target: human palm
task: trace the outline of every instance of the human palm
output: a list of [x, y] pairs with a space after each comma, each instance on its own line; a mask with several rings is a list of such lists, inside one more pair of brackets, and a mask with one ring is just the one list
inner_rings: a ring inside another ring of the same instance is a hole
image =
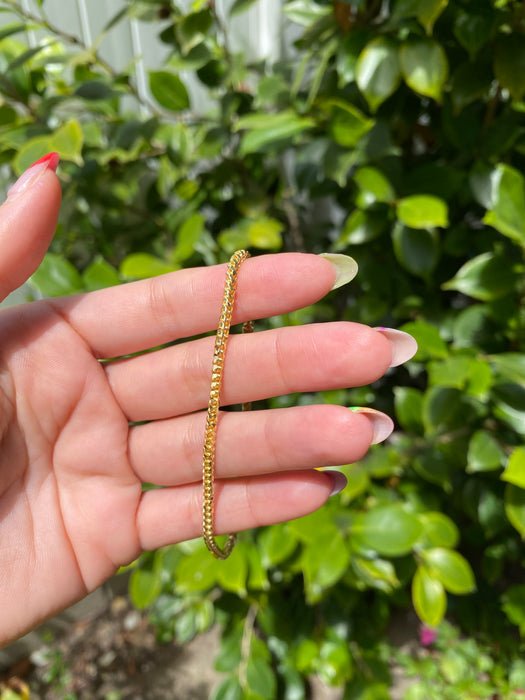
[[[201, 471], [202, 447], [213, 351], [213, 337], [185, 340], [216, 328], [225, 273], [225, 266], [187, 270], [80, 296], [37, 302], [0, 311], [0, 646], [99, 586], [114, 571], [146, 550], [199, 536], [202, 528]], [[315, 467], [349, 463], [362, 456], [377, 436], [378, 416], [389, 432], [388, 417], [355, 413], [341, 406], [309, 406], [275, 410], [222, 414], [217, 439], [216, 532], [230, 532], [298, 517], [319, 508], [342, 483], [333, 472], [316, 472]], [[355, 323], [334, 323], [272, 330], [230, 338], [224, 377], [223, 404], [239, 403], [299, 391], [313, 391], [365, 384], [381, 376], [392, 361], [392, 337]], [[287, 254], [250, 259], [241, 267], [234, 323], [279, 314], [314, 303], [332, 288], [336, 271], [326, 260], [314, 255]], [[14, 289], [36, 269], [54, 231], [60, 198], [57, 176], [46, 170], [31, 187], [0, 207], [1, 293]], [[142, 492], [145, 481], [165, 487]]]

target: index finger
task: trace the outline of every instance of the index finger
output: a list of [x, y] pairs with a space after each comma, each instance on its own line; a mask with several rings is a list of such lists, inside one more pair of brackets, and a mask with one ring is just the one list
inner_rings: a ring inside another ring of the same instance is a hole
[[[218, 265], [205, 268], [186, 269], [149, 279], [76, 296], [46, 301], [58, 311], [87, 342], [96, 356], [106, 358], [130, 354], [173, 341], [214, 330], [217, 326], [221, 305], [227, 265]], [[232, 323], [237, 323], [290, 312], [314, 303], [330, 291], [336, 279], [336, 270], [330, 262], [317, 255], [297, 253], [283, 253], [250, 258], [241, 265]]]

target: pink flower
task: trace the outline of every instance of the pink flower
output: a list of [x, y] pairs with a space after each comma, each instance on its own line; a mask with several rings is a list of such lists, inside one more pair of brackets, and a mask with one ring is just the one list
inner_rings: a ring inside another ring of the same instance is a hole
[[437, 634], [436, 630], [430, 627], [424, 625], [421, 626], [419, 635], [420, 639], [420, 644], [425, 647], [427, 647], [431, 645], [435, 642]]

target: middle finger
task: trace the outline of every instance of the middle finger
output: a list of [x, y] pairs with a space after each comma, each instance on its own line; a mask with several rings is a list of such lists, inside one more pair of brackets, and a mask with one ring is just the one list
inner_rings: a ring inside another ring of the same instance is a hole
[[[237, 335], [230, 338], [226, 355], [221, 404], [226, 405], [260, 400], [279, 395], [297, 392], [327, 390], [368, 384], [383, 375], [391, 361], [391, 345], [381, 333], [360, 324], [345, 322], [337, 322], [276, 329], [248, 335]], [[184, 343], [141, 356], [107, 363], [106, 372], [114, 394], [128, 420], [137, 421], [161, 419], [201, 410], [207, 406], [210, 386], [214, 339], [210, 337]]]

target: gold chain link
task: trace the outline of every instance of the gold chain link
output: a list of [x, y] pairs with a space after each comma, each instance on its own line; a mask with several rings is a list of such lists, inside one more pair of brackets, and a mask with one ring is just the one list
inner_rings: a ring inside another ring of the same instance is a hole
[[[235, 544], [236, 534], [229, 534], [222, 550], [216, 543], [214, 533], [214, 489], [216, 440], [221, 388], [227, 341], [229, 336], [239, 269], [241, 264], [250, 254], [244, 250], [239, 250], [234, 253], [230, 259], [227, 270], [221, 312], [215, 341], [210, 392], [206, 423], [203, 453], [203, 535], [206, 545], [212, 554], [218, 559], [226, 559], [230, 554]], [[253, 332], [253, 322], [249, 321], [243, 325], [243, 333]], [[250, 410], [252, 404], [246, 403], [241, 407], [245, 410]]]

